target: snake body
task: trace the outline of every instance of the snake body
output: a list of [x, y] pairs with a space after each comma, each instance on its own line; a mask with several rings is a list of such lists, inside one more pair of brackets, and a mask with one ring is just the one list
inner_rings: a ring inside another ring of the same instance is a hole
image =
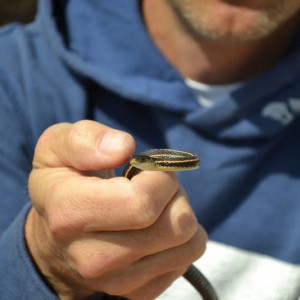
[[[200, 166], [200, 157], [194, 153], [171, 149], [151, 149], [134, 156], [130, 159], [130, 163], [126, 166], [122, 174], [129, 179], [144, 170], [155, 171], [176, 171], [196, 169]], [[214, 289], [208, 280], [194, 265], [190, 265], [186, 272], [182, 276], [189, 281], [200, 294], [204, 300], [217, 300], [218, 297]]]

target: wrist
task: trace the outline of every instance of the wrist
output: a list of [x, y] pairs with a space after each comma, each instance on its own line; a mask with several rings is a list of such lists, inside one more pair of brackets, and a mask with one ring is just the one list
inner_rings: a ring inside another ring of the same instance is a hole
[[63, 257], [60, 255], [59, 251], [55, 251], [55, 246], [50, 242], [49, 235], [46, 231], [45, 227], [41, 224], [39, 215], [35, 208], [32, 208], [27, 217], [25, 225], [25, 237], [28, 251], [35, 266], [38, 273], [48, 287], [61, 299], [67, 300], [68, 299], [86, 299], [94, 293], [86, 290], [83, 286], [79, 286], [77, 280], [74, 280], [75, 274], [66, 264]]

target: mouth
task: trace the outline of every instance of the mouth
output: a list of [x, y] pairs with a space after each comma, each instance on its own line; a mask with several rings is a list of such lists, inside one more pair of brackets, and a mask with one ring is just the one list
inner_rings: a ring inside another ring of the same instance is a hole
[[130, 161], [130, 163], [133, 167], [143, 170], [154, 170], [155, 168], [156, 167], [152, 165], [154, 164], [148, 161], [140, 161], [138, 158], [132, 157]]

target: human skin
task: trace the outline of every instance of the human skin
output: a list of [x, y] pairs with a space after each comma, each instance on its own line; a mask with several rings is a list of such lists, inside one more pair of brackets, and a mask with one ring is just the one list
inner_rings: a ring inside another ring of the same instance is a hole
[[123, 177], [101, 178], [89, 175], [95, 170], [102, 171], [110, 170], [124, 163], [134, 151], [134, 140], [129, 134], [115, 130], [92, 121], [81, 121], [74, 124], [56, 124], [46, 130], [40, 138], [37, 144], [33, 162], [33, 168], [29, 180], [29, 192], [33, 206], [28, 216], [25, 231], [28, 247], [33, 258], [40, 271], [61, 299], [84, 299], [98, 291], [114, 295], [119, 295], [132, 299], [153, 299], [165, 289], [171, 282], [184, 273], [189, 265], [203, 254], [207, 239], [205, 231], [198, 223], [193, 211], [190, 206], [187, 196], [180, 186], [174, 173], [170, 172], [142, 172], [131, 180]]
[[243, 81], [252, 78], [278, 62], [289, 50], [290, 44], [298, 27], [299, 21], [300, 2], [296, 0], [289, 0], [283, 1], [275, 0], [183, 0], [143, 0], [141, 9], [147, 28], [154, 41], [166, 57], [179, 71], [182, 75], [201, 82], [211, 84], [223, 84]]

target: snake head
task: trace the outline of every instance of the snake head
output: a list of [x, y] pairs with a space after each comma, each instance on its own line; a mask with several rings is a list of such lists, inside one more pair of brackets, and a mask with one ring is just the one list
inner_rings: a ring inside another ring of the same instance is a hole
[[142, 170], [155, 170], [155, 158], [145, 155], [135, 155], [131, 157], [130, 163], [132, 166]]

